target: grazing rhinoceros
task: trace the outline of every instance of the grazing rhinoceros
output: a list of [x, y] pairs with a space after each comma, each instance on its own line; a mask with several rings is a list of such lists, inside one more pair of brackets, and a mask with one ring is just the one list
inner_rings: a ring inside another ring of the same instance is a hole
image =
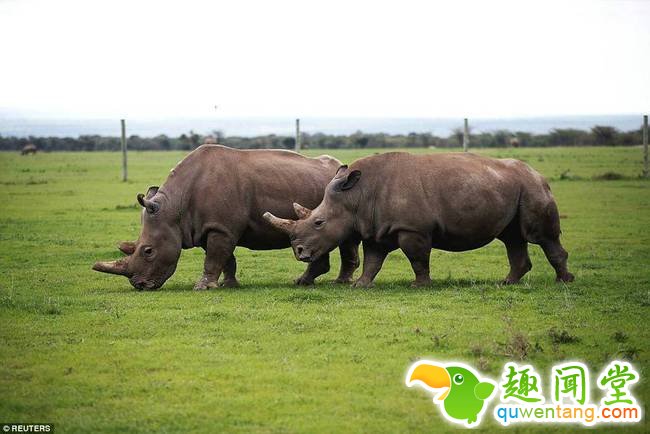
[[37, 153], [38, 149], [35, 144], [27, 144], [22, 148], [21, 153], [21, 155], [27, 155], [31, 154], [34, 155]]
[[[341, 163], [328, 155], [311, 159], [290, 151], [276, 150], [237, 150], [215, 145], [203, 145], [192, 152], [173, 169], [162, 187], [151, 187], [146, 195], [139, 194], [137, 200], [143, 208], [142, 217], [143, 227], [139, 238], [135, 243], [123, 242], [118, 248], [129, 256], [120, 260], [109, 262], [96, 262], [93, 270], [127, 276], [134, 287], [141, 289], [157, 289], [174, 273], [182, 249], [201, 246], [206, 252], [203, 277], [196, 283], [195, 289], [215, 288], [223, 271], [223, 286], [236, 286], [236, 260], [233, 253], [236, 245], [255, 250], [279, 249], [291, 246], [289, 237], [276, 229], [262, 218], [262, 213], [269, 209], [281, 216], [290, 217], [294, 215], [291, 205], [292, 199], [316, 206], [322, 199], [325, 188]], [[337, 282], [349, 282], [358, 264], [358, 241], [341, 244], [341, 267]], [[309, 264], [306, 271], [294, 282], [298, 284], [313, 284], [316, 277], [329, 271], [329, 259], [327, 253]]]
[[431, 282], [429, 274], [430, 248], [452, 251], [464, 251], [479, 248], [497, 238], [505, 244], [511, 270], [503, 283], [517, 283], [531, 268], [527, 247], [529, 242], [541, 245], [549, 261], [556, 271], [558, 281], [570, 282], [575, 278], [567, 269], [567, 253], [560, 243], [560, 223], [557, 208], [549, 187], [543, 177], [524, 163], [513, 159], [493, 159], [466, 153], [448, 153], [416, 156], [406, 153], [389, 153], [360, 159], [348, 167], [342, 166], [326, 188], [323, 202], [312, 211], [302, 208], [302, 218], [297, 221], [277, 217], [268, 211], [263, 217], [290, 236], [296, 258], [306, 262], [317, 260], [342, 241], [353, 237], [363, 240], [364, 258], [362, 276], [355, 282], [355, 286], [370, 286], [389, 251], [401, 248], [408, 258], [416, 275], [415, 285], [427, 285]]

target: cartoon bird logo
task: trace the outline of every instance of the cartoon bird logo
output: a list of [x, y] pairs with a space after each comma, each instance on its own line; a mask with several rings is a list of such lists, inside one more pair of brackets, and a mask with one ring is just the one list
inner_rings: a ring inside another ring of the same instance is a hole
[[489, 379], [480, 379], [478, 373], [472, 368], [461, 363], [442, 364], [426, 360], [422, 360], [413, 364], [406, 375], [406, 386], [411, 387], [417, 384], [434, 393], [438, 393], [442, 389], [446, 389], [433, 398], [434, 403], [442, 405], [443, 415], [451, 422], [463, 424], [467, 427], [478, 424], [496, 387], [496, 383]]

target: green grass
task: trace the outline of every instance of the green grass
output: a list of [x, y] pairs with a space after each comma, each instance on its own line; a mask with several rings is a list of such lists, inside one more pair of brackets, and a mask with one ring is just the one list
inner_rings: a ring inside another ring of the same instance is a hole
[[[505, 250], [498, 241], [471, 253], [432, 252], [432, 288], [409, 289], [412, 273], [403, 254], [391, 254], [372, 289], [363, 290], [327, 283], [335, 277], [338, 260], [314, 288], [293, 287], [290, 283], [303, 269], [288, 250], [259, 252], [237, 249], [241, 288], [195, 292], [190, 289], [202, 270], [202, 250], [184, 251], [176, 273], [159, 292], [136, 292], [124, 278], [97, 273], [89, 269], [96, 259], [118, 258], [117, 241], [135, 239], [139, 232], [139, 210], [135, 205], [135, 194], [162, 182], [182, 153], [130, 152], [128, 183], [121, 183], [119, 153], [56, 153], [22, 157], [14, 153], [0, 153], [0, 422], [54, 422], [58, 432], [222, 432], [453, 432], [424, 391], [403, 386], [405, 371], [418, 358], [465, 361], [496, 380], [507, 360], [525, 360], [543, 374], [545, 396], [550, 397], [549, 370], [553, 363], [569, 359], [585, 361], [592, 369], [592, 394], [599, 399], [594, 376], [613, 358], [631, 360], [641, 372], [642, 382], [632, 390], [642, 405], [650, 402], [649, 371], [650, 241], [650, 182], [638, 179], [642, 159], [640, 148], [556, 148], [552, 149], [499, 149], [480, 152], [491, 156], [522, 158], [549, 178], [562, 215], [563, 240], [577, 282], [567, 285], [554, 283], [554, 273], [537, 246], [531, 246], [533, 269], [519, 286], [504, 287], [497, 284], [508, 272]], [[516, 425], [508, 428], [514, 432], [576, 431], [577, 426]], [[646, 420], [635, 426], [603, 426], [595, 431], [648, 432]], [[376, 151], [330, 151], [347, 163]], [[499, 427], [488, 415], [477, 432], [491, 432]], [[621, 180], [591, 180], [608, 171], [624, 175]]]

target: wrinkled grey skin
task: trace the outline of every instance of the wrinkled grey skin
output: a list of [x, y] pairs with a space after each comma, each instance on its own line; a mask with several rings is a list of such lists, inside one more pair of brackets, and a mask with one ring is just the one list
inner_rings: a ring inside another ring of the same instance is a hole
[[[215, 288], [223, 272], [223, 286], [237, 286], [236, 271], [236, 260], [233, 253], [236, 245], [255, 250], [277, 249], [290, 247], [290, 240], [286, 233], [279, 231], [262, 218], [262, 213], [269, 209], [285, 218], [296, 216], [290, 202], [294, 200], [315, 206], [322, 200], [324, 189], [340, 165], [340, 161], [328, 156], [308, 158], [294, 152], [277, 150], [237, 150], [216, 145], [203, 145], [192, 152], [173, 169], [162, 187], [151, 187], [146, 195], [138, 195], [138, 201], [143, 208], [141, 234], [136, 242], [122, 242], [118, 248], [128, 256], [120, 260], [96, 263], [93, 270], [126, 276], [134, 287], [141, 289], [158, 289], [174, 272], [182, 249], [201, 247], [206, 251], [203, 275], [195, 285], [195, 289]], [[358, 264], [358, 240], [341, 244], [341, 269], [336, 282], [349, 282]], [[294, 283], [305, 285], [313, 284], [315, 278], [329, 271], [329, 256], [325, 254], [309, 264], [306, 271]]]
[[524, 163], [511, 159], [493, 159], [467, 153], [416, 155], [405, 153], [386, 153], [357, 160], [350, 167], [342, 166], [327, 187], [322, 203], [298, 222], [275, 217], [272, 213], [266, 213], [265, 218], [291, 235], [294, 252], [299, 259], [307, 262], [315, 260], [330, 251], [342, 240], [353, 238], [362, 240], [364, 252], [363, 273], [354, 286], [370, 286], [388, 253], [400, 247], [408, 258], [416, 275], [415, 286], [430, 284], [429, 261], [431, 247], [448, 251], [465, 251], [482, 247], [496, 238], [505, 244], [510, 265], [510, 271], [503, 283], [517, 283], [532, 267], [528, 254], [528, 243], [539, 244], [556, 272], [558, 281], [569, 282], [575, 278], [567, 269], [567, 253], [560, 243], [560, 222], [556, 204], [547, 183], [541, 175]]

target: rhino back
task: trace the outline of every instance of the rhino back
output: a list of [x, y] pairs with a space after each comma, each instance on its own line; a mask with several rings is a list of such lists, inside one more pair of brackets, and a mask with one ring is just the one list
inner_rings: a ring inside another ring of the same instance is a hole
[[276, 150], [238, 150], [216, 145], [203, 145], [187, 156], [175, 169], [163, 188], [175, 191], [176, 196], [183, 190], [186, 199], [182, 201], [186, 216], [185, 231], [191, 231], [194, 246], [201, 245], [201, 241], [211, 229], [227, 233], [237, 240], [239, 245], [255, 249], [270, 249], [290, 246], [288, 237], [270, 226], [261, 216], [266, 210], [284, 218], [296, 218], [292, 206], [293, 201], [311, 208], [316, 207], [322, 198], [325, 186], [334, 175], [339, 165], [334, 161], [306, 157], [290, 151]]
[[499, 235], [518, 212], [522, 190], [535, 188], [541, 185], [543, 178], [520, 162], [514, 163], [466, 153], [454, 153], [419, 155], [404, 153], [389, 153], [361, 159], [351, 165], [350, 170], [359, 170], [363, 173], [358, 185], [367, 191], [363, 195], [374, 198], [361, 206], [360, 220], [372, 223], [372, 227], [365, 229], [376, 238], [385, 237], [400, 230], [432, 233], [434, 247], [449, 250], [465, 250], [486, 244]]

